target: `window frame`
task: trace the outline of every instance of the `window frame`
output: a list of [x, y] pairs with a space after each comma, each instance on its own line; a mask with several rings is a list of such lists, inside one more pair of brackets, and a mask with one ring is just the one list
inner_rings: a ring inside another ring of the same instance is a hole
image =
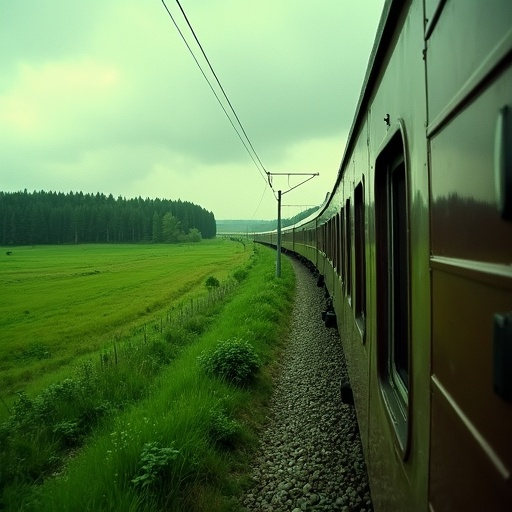
[[388, 417], [395, 433], [396, 448], [404, 460], [408, 457], [410, 446], [412, 391], [410, 375], [412, 367], [411, 354], [411, 319], [410, 233], [410, 207], [408, 169], [403, 124], [401, 124], [390, 134], [376, 160], [375, 185], [375, 221], [377, 305], [377, 369], [381, 394], [388, 412]]
[[345, 208], [343, 205], [340, 210], [340, 236], [339, 240], [341, 260], [340, 262], [341, 274], [342, 288], [345, 293], [346, 287], [346, 266], [345, 243], [345, 233], [346, 229], [345, 222]]
[[346, 267], [345, 278], [345, 293], [349, 303], [351, 303], [352, 297], [352, 257], [351, 253], [352, 249], [351, 205], [351, 199], [352, 198], [348, 197], [345, 202], [345, 237], [344, 241], [345, 249], [345, 261]]
[[362, 337], [363, 344], [365, 341], [366, 319], [366, 239], [364, 187], [364, 180], [362, 179], [354, 190], [354, 231], [355, 273], [355, 317], [356, 323]]

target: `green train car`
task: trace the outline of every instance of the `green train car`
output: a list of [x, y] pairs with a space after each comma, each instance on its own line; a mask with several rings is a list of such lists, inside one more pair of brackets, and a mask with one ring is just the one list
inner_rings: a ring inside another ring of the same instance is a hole
[[[282, 231], [281, 248], [299, 255], [315, 265], [329, 293], [346, 356], [376, 512], [474, 512], [512, 510], [512, 0], [392, 0], [386, 2], [352, 128], [332, 192], [316, 214]], [[276, 246], [276, 233], [255, 234], [254, 240]]]

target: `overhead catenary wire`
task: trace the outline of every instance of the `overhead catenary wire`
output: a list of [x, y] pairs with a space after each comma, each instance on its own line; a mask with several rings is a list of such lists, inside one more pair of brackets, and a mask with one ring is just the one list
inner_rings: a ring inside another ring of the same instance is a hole
[[260, 207], [266, 192], [267, 191], [268, 183], [266, 183], [264, 189], [257, 207], [256, 208], [253, 214], [249, 220], [253, 220]]
[[[222, 109], [256, 167], [263, 179], [267, 182], [269, 174], [262, 163], [249, 138], [237, 114], [209, 60], [183, 8], [178, 0], [176, 2], [196, 42], [200, 49], [203, 56], [207, 63], [209, 68], [215, 79], [240, 129], [236, 127], [231, 116], [229, 114], [211, 82], [202, 67], [195, 54], [166, 4], [165, 0], [161, 0], [169, 16], [205, 79]], [[270, 182], [271, 189], [275, 192]]]

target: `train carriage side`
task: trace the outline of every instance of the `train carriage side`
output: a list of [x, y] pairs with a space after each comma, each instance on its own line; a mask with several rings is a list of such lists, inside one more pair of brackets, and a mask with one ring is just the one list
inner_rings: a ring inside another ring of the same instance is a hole
[[315, 216], [292, 228], [288, 247], [312, 262], [323, 276], [333, 302], [349, 372], [368, 470], [376, 512], [512, 510], [512, 22], [512, 3], [507, 0], [407, 0], [387, 0], [355, 118], [333, 192]]
[[[395, 33], [390, 41], [393, 48], [370, 108], [370, 150], [374, 164], [373, 174], [370, 178], [373, 188], [372, 207], [375, 221], [369, 236], [370, 243], [375, 246], [375, 287], [372, 291], [375, 309], [370, 391], [370, 446], [381, 447], [368, 455], [378, 504], [384, 510], [421, 510], [426, 508], [428, 488], [428, 462], [430, 399], [429, 386], [430, 364], [430, 279], [428, 265], [429, 244], [427, 155], [425, 135], [426, 103], [423, 30], [423, 7], [421, 2], [412, 2], [407, 10], [403, 10], [398, 19], [399, 33]], [[390, 494], [389, 482], [382, 478], [382, 469], [395, 475], [394, 488]], [[376, 114], [385, 112], [385, 128]]]
[[427, 158], [425, 132], [426, 104], [422, 1], [387, 2], [376, 47], [340, 171], [339, 182], [333, 195], [339, 230], [338, 250], [340, 261], [334, 260], [334, 267], [339, 266], [339, 286], [327, 283], [332, 290], [341, 338], [346, 356], [367, 463], [375, 509], [379, 511], [398, 511], [425, 510], [428, 493], [428, 481], [430, 341], [428, 185]]
[[[376, 511], [506, 510], [512, 507], [511, 477], [512, 465], [512, 224], [512, 115], [512, 3], [497, 0], [485, 5], [475, 0], [388, 2], [386, 20], [341, 169], [341, 181], [335, 194], [346, 227], [340, 245], [344, 245], [343, 301], [336, 301], [342, 340], [347, 356]], [[366, 265], [357, 270], [363, 249]], [[358, 296], [366, 301], [364, 316]], [[360, 245], [361, 231], [366, 239]]]
[[428, 118], [427, 135], [430, 158], [429, 167], [430, 176], [432, 308], [432, 396], [429, 503], [432, 511], [512, 511], [512, 148], [512, 2], [506, 0], [466, 0], [432, 4], [426, 32], [426, 59], [428, 83]]
[[294, 244], [293, 249], [296, 253], [310, 261], [316, 268], [318, 265], [318, 258], [316, 234], [317, 224], [316, 216], [315, 218], [308, 217], [307, 219], [293, 227], [294, 235]]
[[287, 227], [282, 229], [281, 242], [281, 246], [284, 251], [289, 251], [293, 252], [294, 250], [294, 230], [292, 225], [291, 227]]
[[[340, 324], [366, 452], [375, 510], [502, 510], [512, 507], [511, 477], [512, 465], [512, 313], [512, 189], [512, 115], [512, 3], [497, 0], [485, 5], [477, 1], [390, 3], [372, 71], [341, 168], [342, 178], [336, 195], [346, 226], [343, 241], [345, 257], [344, 302], [338, 305]], [[357, 269], [360, 256], [358, 206], [363, 200], [365, 274]], [[367, 312], [364, 327], [358, 300], [358, 290], [366, 289]], [[368, 353], [368, 401], [364, 381], [365, 342]], [[364, 162], [368, 153], [370, 166]]]
[[331, 198], [317, 219], [316, 237], [317, 241], [317, 268], [331, 294], [334, 288], [335, 274], [333, 263], [336, 243], [332, 236], [333, 220], [333, 204]]

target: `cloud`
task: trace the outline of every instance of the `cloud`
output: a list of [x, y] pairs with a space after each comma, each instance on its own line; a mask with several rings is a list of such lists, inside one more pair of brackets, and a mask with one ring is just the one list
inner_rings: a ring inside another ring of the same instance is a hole
[[[218, 218], [251, 216], [259, 203], [265, 184], [185, 46], [161, 3], [132, 0], [92, 0], [84, 4], [59, 0], [28, 0], [0, 4], [0, 44], [11, 51], [0, 53], [0, 137], [3, 142], [0, 152], [0, 190], [38, 189], [98, 191], [118, 195], [178, 196], [213, 210]], [[327, 190], [333, 185], [355, 109], [383, 0], [301, 2], [264, 0], [241, 2], [230, 0], [198, 0], [185, 5], [190, 20], [256, 151], [269, 171], [318, 171], [329, 179], [318, 178], [297, 191], [297, 202], [321, 202]], [[274, 215], [274, 198], [268, 190], [261, 205], [263, 218]], [[174, 2], [167, 2], [185, 34], [186, 26]]]
[[65, 62], [48, 62], [38, 65], [23, 63], [18, 68], [17, 79], [12, 88], [0, 97], [0, 129], [14, 144], [20, 138], [23, 142], [44, 146], [66, 141], [77, 132], [81, 138], [92, 123], [98, 124], [103, 116], [107, 115], [120, 82], [120, 72], [113, 67], [89, 60]]

